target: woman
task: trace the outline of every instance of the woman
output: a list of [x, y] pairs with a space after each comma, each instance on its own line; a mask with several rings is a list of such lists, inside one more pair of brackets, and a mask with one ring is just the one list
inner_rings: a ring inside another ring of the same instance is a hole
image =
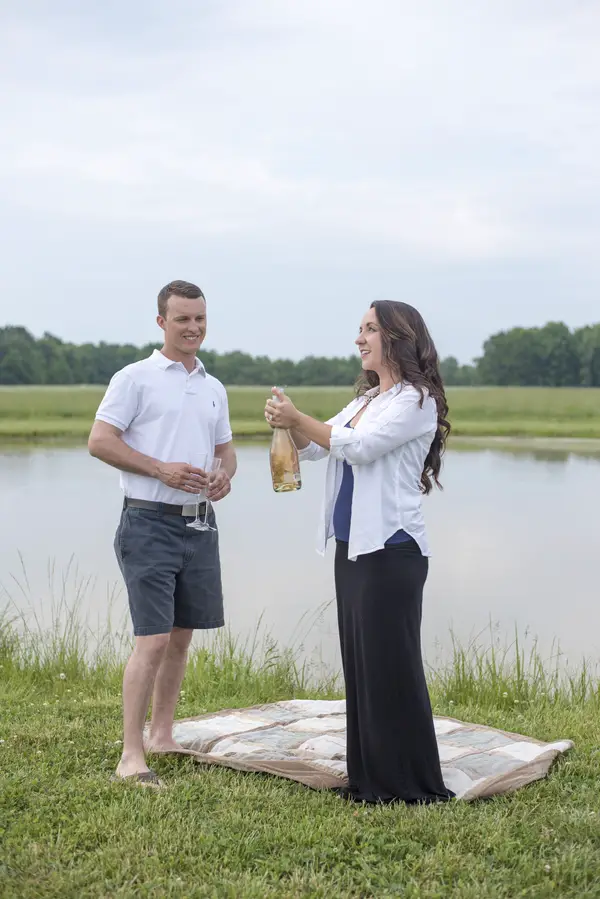
[[429, 494], [440, 473], [441, 460], [450, 426], [437, 353], [421, 315], [406, 303], [382, 301], [373, 303], [362, 321], [357, 339], [363, 369], [355, 400], [326, 424], [298, 411], [288, 397], [274, 388], [275, 399], [267, 401], [265, 414], [270, 426], [290, 429], [301, 459], [312, 460], [329, 455], [324, 508], [319, 531], [319, 551], [323, 554], [330, 535], [336, 537], [335, 576], [342, 660], [346, 691], [348, 787], [339, 794], [352, 801], [426, 803], [447, 800], [453, 796], [443, 781], [421, 653], [420, 634], [423, 589], [427, 576], [429, 551], [421, 510], [421, 494]]

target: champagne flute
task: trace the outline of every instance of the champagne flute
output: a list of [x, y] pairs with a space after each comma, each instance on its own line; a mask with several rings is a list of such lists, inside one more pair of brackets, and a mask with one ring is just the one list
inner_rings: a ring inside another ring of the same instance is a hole
[[[215, 476], [220, 469], [222, 461], [222, 459], [217, 457], [213, 457], [206, 470], [209, 476], [209, 483], [215, 479]], [[208, 512], [210, 505], [210, 500], [206, 497], [204, 520], [202, 530], [216, 531], [218, 529], [208, 524], [207, 520]]]
[[[200, 531], [209, 529], [208, 525], [205, 527], [200, 517], [200, 504], [203, 499], [206, 502], [206, 496], [203, 487], [195, 495], [196, 502], [195, 505], [195, 516], [194, 520], [187, 523], [187, 527]], [[201, 468], [205, 473], [211, 457], [207, 453], [198, 454], [190, 464], [197, 468]]]

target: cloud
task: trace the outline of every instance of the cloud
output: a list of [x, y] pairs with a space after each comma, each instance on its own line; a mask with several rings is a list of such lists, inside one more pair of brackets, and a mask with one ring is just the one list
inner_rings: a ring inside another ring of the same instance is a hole
[[68, 228], [155, 229], [182, 241], [225, 242], [232, 250], [246, 243], [268, 259], [303, 252], [307, 271], [329, 259], [370, 260], [369, 267], [403, 263], [458, 266], [554, 264], [558, 257], [595, 270], [600, 230], [600, 122], [596, 114], [600, 98], [599, 8], [592, 2], [494, 0], [490, 3], [390, 0], [363, 2], [266, 0], [196, 3], [181, 0], [86, 7], [64, 0], [50, 6], [27, 0], [3, 15], [0, 112], [4, 125], [0, 146], [0, 190], [15, 216], [51, 216]]

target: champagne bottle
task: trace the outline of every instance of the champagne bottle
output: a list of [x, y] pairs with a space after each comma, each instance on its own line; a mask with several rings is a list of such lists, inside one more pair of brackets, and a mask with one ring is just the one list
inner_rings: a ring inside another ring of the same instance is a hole
[[[273, 430], [270, 452], [270, 465], [274, 492], [278, 493], [295, 491], [301, 489], [301, 479], [299, 459], [297, 449], [288, 430], [277, 428]], [[277, 398], [273, 396], [273, 402], [278, 402]]]

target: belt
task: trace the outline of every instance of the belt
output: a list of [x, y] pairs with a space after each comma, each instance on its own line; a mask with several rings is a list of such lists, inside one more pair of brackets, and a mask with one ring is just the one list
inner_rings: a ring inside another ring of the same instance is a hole
[[188, 504], [182, 505], [136, 499], [125, 497], [123, 508], [135, 508], [156, 511], [161, 513], [172, 514], [189, 517], [194, 517], [198, 508], [199, 514], [204, 515], [205, 512], [206, 502], [201, 502], [198, 506], [195, 501]]

